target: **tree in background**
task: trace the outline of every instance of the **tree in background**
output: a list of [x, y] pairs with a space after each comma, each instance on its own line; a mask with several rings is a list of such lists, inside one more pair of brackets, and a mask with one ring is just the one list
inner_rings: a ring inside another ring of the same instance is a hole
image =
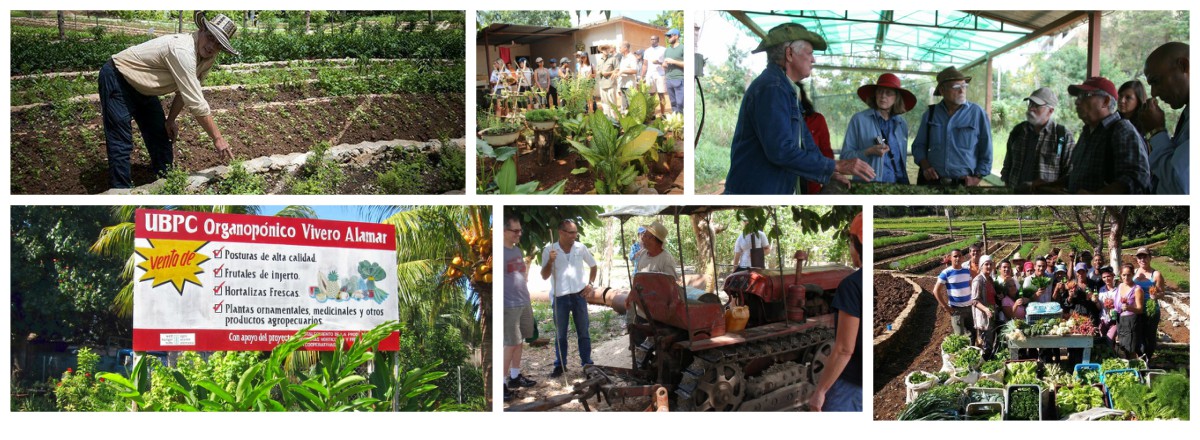
[[673, 10], [669, 11], [662, 11], [649, 23], [653, 25], [668, 28], [674, 28], [681, 31], [681, 37], [683, 34], [684, 18], [684, 14], [682, 10]]
[[571, 27], [571, 17], [568, 11], [511, 10], [507, 11], [485, 11], [481, 10], [476, 13], [477, 27], [481, 29], [495, 23], [511, 24], [535, 26], [566, 27]]

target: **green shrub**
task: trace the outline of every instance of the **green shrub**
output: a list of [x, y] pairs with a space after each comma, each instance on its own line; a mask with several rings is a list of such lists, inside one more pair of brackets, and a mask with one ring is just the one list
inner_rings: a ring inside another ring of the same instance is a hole
[[1190, 242], [1188, 225], [1182, 224], [1175, 227], [1174, 231], [1170, 235], [1167, 242], [1161, 250], [1161, 253], [1177, 261], [1186, 262], [1190, 260]]
[[168, 171], [163, 185], [153, 190], [151, 193], [161, 195], [178, 195], [187, 193], [189, 173], [188, 173], [180, 167], [171, 167]]
[[296, 176], [288, 179], [292, 194], [315, 195], [332, 194], [345, 178], [344, 174], [332, 158], [326, 156], [331, 145], [327, 141], [316, 144], [304, 163], [297, 172]]
[[126, 409], [123, 400], [119, 399], [115, 390], [103, 384], [104, 380], [95, 376], [95, 368], [99, 361], [99, 356], [86, 347], [79, 349], [78, 358], [78, 370], [68, 368], [54, 387], [55, 405], [59, 411], [122, 411]]
[[421, 194], [425, 192], [425, 185], [423, 175], [426, 171], [426, 163], [423, 157], [415, 154], [412, 160], [399, 160], [392, 163], [388, 171], [381, 173], [377, 173], [377, 181], [382, 194]]
[[264, 194], [266, 189], [265, 178], [260, 175], [251, 174], [246, 171], [242, 160], [233, 160], [230, 165], [230, 171], [225, 178], [218, 183], [219, 191], [223, 194]]

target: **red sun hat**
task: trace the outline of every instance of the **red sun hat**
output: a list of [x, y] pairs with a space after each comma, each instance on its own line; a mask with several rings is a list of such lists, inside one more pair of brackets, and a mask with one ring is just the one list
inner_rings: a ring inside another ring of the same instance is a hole
[[1077, 96], [1084, 92], [1100, 90], [1105, 92], [1115, 99], [1117, 96], [1117, 89], [1113, 82], [1103, 77], [1090, 77], [1081, 84], [1068, 86], [1068, 91], [1070, 96]]
[[896, 90], [902, 99], [906, 112], [915, 107], [917, 99], [912, 92], [902, 87], [900, 80], [896, 75], [889, 73], [885, 73], [880, 75], [876, 83], [862, 86], [857, 90], [857, 94], [863, 101], [869, 105], [874, 102], [875, 96], [875, 92], [878, 87], [883, 87]]

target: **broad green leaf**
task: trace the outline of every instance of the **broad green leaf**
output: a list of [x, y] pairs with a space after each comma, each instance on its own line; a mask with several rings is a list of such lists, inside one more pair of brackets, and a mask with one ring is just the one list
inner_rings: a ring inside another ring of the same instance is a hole
[[589, 171], [590, 170], [586, 167], [582, 167], [574, 169], [571, 172], [572, 175], [577, 175], [585, 173]]
[[498, 188], [498, 193], [503, 194], [515, 194], [517, 175], [516, 166], [514, 162], [510, 161], [506, 161], [502, 164], [500, 169], [494, 177], [496, 183]]

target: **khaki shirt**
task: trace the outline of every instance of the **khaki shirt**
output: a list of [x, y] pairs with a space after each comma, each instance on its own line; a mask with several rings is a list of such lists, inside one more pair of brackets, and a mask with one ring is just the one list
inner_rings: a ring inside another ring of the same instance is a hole
[[210, 108], [202, 93], [201, 82], [207, 75], [214, 63], [215, 59], [199, 60], [197, 56], [195, 34], [173, 34], [156, 38], [118, 53], [112, 57], [115, 67], [137, 92], [150, 96], [161, 96], [177, 91], [188, 112], [197, 117], [207, 116], [211, 114]]

